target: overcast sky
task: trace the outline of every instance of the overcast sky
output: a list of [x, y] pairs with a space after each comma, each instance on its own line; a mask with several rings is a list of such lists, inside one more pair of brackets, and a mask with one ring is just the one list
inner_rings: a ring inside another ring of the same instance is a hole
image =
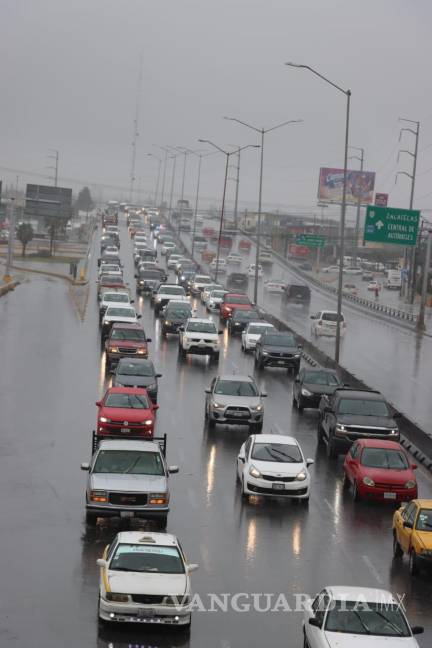
[[[403, 207], [409, 204], [410, 179], [401, 175], [395, 187], [395, 171], [412, 171], [412, 159], [404, 153], [397, 165], [399, 116], [421, 121], [415, 207], [432, 207], [432, 126], [431, 45], [432, 3], [428, 0], [148, 0], [0, 0], [1, 119], [0, 128], [0, 178], [12, 183], [18, 170], [21, 187], [28, 181], [48, 182], [34, 174], [49, 174], [49, 148], [60, 149], [60, 184], [78, 189], [81, 183], [89, 184], [97, 196], [127, 198], [131, 165], [131, 147], [140, 55], [144, 61], [136, 172], [136, 187], [151, 191], [155, 187], [157, 162], [145, 154], [163, 155], [153, 144], [199, 148], [198, 138], [210, 139], [222, 147], [257, 143], [257, 133], [221, 118], [226, 114], [264, 128], [291, 119], [303, 119], [305, 123], [291, 125], [267, 135], [264, 168], [264, 204], [315, 211], [319, 166], [343, 166], [345, 97], [307, 71], [284, 67], [285, 60], [309, 64], [352, 92], [350, 144], [366, 148], [366, 170], [377, 171], [376, 190], [391, 193], [390, 204]], [[259, 151], [251, 149], [242, 153], [240, 199], [253, 209], [258, 193]], [[222, 195], [224, 157], [216, 156], [203, 161], [202, 196], [217, 199]], [[196, 160], [189, 158], [185, 193], [192, 196], [196, 179]], [[412, 150], [415, 138], [405, 132], [400, 147]], [[108, 194], [102, 184], [126, 188]], [[234, 182], [229, 182], [228, 197], [234, 197]], [[180, 192], [181, 173], [177, 174], [176, 193]]]

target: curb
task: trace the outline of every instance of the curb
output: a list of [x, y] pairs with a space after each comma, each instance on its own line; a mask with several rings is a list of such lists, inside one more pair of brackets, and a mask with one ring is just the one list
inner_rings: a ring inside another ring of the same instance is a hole
[[0, 297], [15, 289], [16, 286], [20, 285], [21, 282], [17, 280], [8, 283], [0, 287]]

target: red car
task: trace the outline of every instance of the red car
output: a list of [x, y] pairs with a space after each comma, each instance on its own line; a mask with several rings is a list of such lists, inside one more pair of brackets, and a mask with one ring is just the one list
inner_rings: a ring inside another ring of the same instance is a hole
[[243, 310], [252, 310], [252, 304], [250, 300], [246, 294], [242, 293], [226, 293], [220, 305], [220, 316], [222, 321], [226, 322], [232, 315], [234, 309]]
[[145, 388], [113, 387], [108, 389], [101, 401], [97, 401], [95, 405], [99, 408], [97, 420], [97, 435], [122, 437], [133, 436], [153, 437], [155, 421], [155, 412], [159, 406], [152, 403]]
[[108, 337], [105, 342], [106, 360], [106, 370], [110, 371], [112, 367], [116, 365], [119, 359], [123, 357], [129, 357], [148, 358], [148, 343], [151, 342], [151, 338], [147, 338], [145, 333], [140, 325], [132, 323], [125, 323], [115, 322], [112, 326]]
[[411, 463], [405, 451], [398, 442], [375, 439], [362, 439], [357, 441], [352, 445], [345, 458], [344, 467], [344, 487], [348, 488], [352, 485], [353, 500], [368, 499], [396, 502], [409, 501], [417, 498], [418, 492], [416, 478], [414, 472], [417, 466]]
[[246, 250], [250, 250], [251, 246], [251, 242], [249, 240], [245, 239], [241, 239], [238, 246], [239, 250], [241, 249]]

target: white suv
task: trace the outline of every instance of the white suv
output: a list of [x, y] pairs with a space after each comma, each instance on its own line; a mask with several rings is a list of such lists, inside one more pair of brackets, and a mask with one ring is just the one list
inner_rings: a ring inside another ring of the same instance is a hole
[[[337, 311], [319, 311], [319, 312], [311, 316], [312, 322], [311, 329], [311, 333], [317, 337], [322, 336], [336, 336], [337, 320]], [[346, 328], [346, 323], [343, 315], [341, 312], [340, 333], [341, 337], [345, 336]]]
[[223, 332], [218, 330], [215, 324], [211, 319], [197, 318], [189, 318], [184, 326], [180, 328], [179, 339], [179, 352], [182, 357], [189, 353], [194, 354], [209, 355], [218, 359], [220, 350], [219, 335]]

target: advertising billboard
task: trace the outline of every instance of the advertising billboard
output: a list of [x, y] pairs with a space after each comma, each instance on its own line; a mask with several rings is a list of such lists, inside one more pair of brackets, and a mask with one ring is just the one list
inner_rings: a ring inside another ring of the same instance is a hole
[[376, 206], [387, 207], [388, 205], [388, 197], [389, 197], [388, 193], [378, 193], [378, 191], [375, 195], [375, 204]]
[[25, 216], [34, 219], [42, 219], [48, 217], [56, 216], [60, 219], [69, 219], [72, 215], [72, 189], [59, 187], [29, 184], [27, 184], [26, 193]]
[[[375, 172], [347, 170], [347, 180], [346, 203], [356, 205], [360, 199], [361, 204], [367, 205], [373, 203], [375, 180]], [[344, 169], [321, 167], [319, 176], [318, 199], [321, 202], [339, 204], [342, 202], [342, 196], [344, 177]]]

